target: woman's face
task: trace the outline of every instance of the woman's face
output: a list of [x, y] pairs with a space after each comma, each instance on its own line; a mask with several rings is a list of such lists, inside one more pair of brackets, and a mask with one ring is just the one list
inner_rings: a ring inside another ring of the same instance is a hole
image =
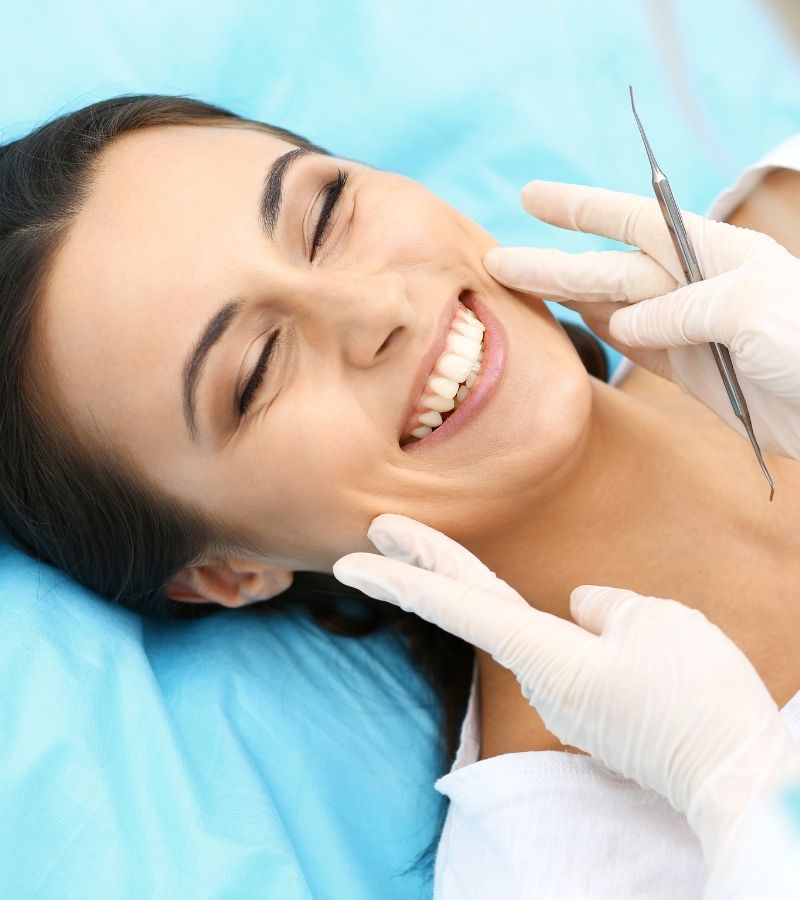
[[[412, 180], [344, 159], [309, 153], [282, 159], [281, 207], [268, 229], [260, 208], [267, 170], [295, 146], [258, 129], [184, 126], [149, 129], [123, 136], [107, 148], [88, 197], [56, 258], [44, 300], [42, 342], [69, 416], [83, 428], [99, 428], [126, 451], [164, 492], [195, 504], [246, 537], [265, 562], [298, 570], [328, 571], [339, 556], [357, 549], [373, 550], [365, 534], [372, 518], [382, 512], [400, 513], [424, 521], [476, 550], [491, 534], [497, 540], [521, 513], [534, 514], [536, 497], [587, 427], [590, 381], [566, 337], [541, 302], [501, 287], [485, 273], [481, 258], [496, 242], [479, 226]], [[502, 324], [508, 343], [505, 369], [489, 404], [446, 439], [408, 451], [398, 443], [411, 393], [441, 322], [452, 314], [463, 291], [474, 291]], [[328, 191], [341, 170], [348, 177], [321, 243], [311, 259], [312, 241]], [[267, 342], [277, 334], [262, 381], [242, 417], [240, 399]], [[199, 363], [196, 354], [201, 337], [214, 319], [211, 338]]]

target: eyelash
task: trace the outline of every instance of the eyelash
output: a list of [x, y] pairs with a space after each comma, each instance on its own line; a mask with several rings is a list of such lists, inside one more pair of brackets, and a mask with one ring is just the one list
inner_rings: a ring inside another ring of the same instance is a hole
[[[314, 260], [314, 254], [322, 243], [329, 220], [341, 196], [349, 174], [338, 169], [337, 179], [326, 187], [326, 197], [320, 215], [313, 239], [310, 260]], [[280, 332], [275, 332], [266, 341], [252, 375], [242, 393], [239, 399], [238, 406], [239, 417], [243, 418], [263, 380], [269, 359]]]
[[238, 404], [238, 408], [239, 418], [243, 418], [254, 396], [261, 384], [267, 365], [268, 360], [279, 336], [280, 332], [275, 331], [271, 334], [265, 343], [253, 373], [241, 395]]
[[327, 195], [321, 212], [313, 239], [310, 258], [313, 261], [315, 253], [321, 243], [325, 233], [330, 216], [340, 198], [349, 175], [341, 170], [338, 170], [337, 179], [326, 187]]

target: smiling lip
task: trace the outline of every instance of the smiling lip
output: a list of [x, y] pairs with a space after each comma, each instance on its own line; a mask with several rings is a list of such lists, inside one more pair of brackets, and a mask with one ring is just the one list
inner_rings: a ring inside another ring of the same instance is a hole
[[422, 359], [407, 402], [398, 432], [398, 443], [412, 413], [421, 397], [428, 379], [436, 362], [444, 349], [446, 339], [452, 323], [459, 308], [459, 296], [445, 307], [440, 316], [434, 338], [428, 351]]
[[[478, 378], [463, 402], [443, 423], [423, 439], [405, 445], [401, 448], [407, 452], [415, 452], [419, 449], [427, 449], [445, 440], [485, 407], [495, 392], [502, 378], [507, 360], [508, 340], [504, 327], [481, 299], [474, 292], [466, 291], [459, 297], [460, 301], [476, 315], [484, 326], [484, 357]], [[408, 415], [413, 411], [413, 406], [408, 409]], [[433, 345], [437, 347], [441, 346], [441, 341]], [[435, 363], [435, 356], [430, 364]]]

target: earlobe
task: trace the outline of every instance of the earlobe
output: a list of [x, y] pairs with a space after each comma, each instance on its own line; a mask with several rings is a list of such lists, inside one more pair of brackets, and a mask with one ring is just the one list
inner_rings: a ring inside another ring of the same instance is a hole
[[246, 559], [229, 559], [210, 565], [198, 565], [185, 568], [174, 576], [164, 591], [167, 596], [176, 601], [199, 603], [215, 603], [232, 608], [238, 608], [258, 601], [271, 599], [284, 591], [293, 583], [293, 571]]

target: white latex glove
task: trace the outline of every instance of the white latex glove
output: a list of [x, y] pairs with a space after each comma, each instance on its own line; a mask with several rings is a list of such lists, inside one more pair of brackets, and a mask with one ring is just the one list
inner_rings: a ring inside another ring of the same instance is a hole
[[756, 437], [762, 448], [796, 459], [800, 458], [800, 261], [767, 235], [681, 212], [705, 280], [688, 286], [656, 200], [579, 185], [532, 181], [522, 189], [522, 205], [529, 213], [552, 225], [605, 236], [642, 249], [634, 252], [609, 251], [571, 254], [552, 249], [492, 248], [483, 259], [487, 272], [504, 285], [563, 303], [579, 312], [592, 330], [635, 362], [674, 382], [706, 404], [743, 437], [747, 434], [735, 418], [707, 343], [714, 340], [728, 346], [749, 408]]
[[546, 727], [564, 743], [586, 751], [612, 769], [665, 796], [675, 808], [684, 813], [701, 842], [714, 881], [727, 873], [736, 851], [739, 819], [762, 793], [788, 777], [800, 777], [800, 754], [763, 682], [740, 650], [698, 611], [671, 600], [661, 600], [611, 588], [583, 586], [572, 591], [570, 605], [576, 624], [535, 609], [461, 545], [430, 527], [401, 515], [385, 514], [374, 518], [367, 536], [383, 555], [359, 552], [343, 556], [332, 566], [335, 578], [375, 598], [394, 603], [491, 654], [494, 659], [515, 674], [525, 696], [540, 715]]

